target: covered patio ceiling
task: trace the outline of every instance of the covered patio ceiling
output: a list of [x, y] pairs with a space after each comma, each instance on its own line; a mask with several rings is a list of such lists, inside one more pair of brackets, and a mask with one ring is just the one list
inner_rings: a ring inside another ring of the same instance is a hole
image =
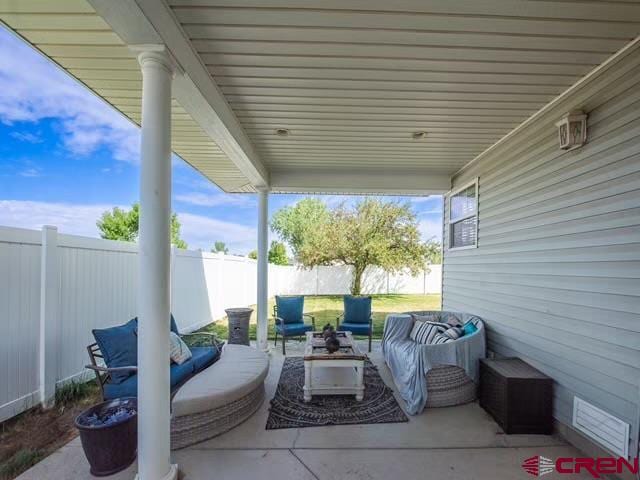
[[141, 73], [131, 45], [166, 44], [182, 71], [175, 75], [172, 114], [172, 146], [175, 152], [227, 192], [249, 192], [265, 188], [275, 192], [388, 192], [414, 194], [442, 193], [450, 189], [450, 176], [590, 72], [640, 33], [640, 2], [619, 2], [614, 9], [605, 1], [524, 0], [461, 1], [435, 0], [366, 1], [348, 0], [65, 0], [0, 0], [0, 19], [138, 125], [141, 111]]

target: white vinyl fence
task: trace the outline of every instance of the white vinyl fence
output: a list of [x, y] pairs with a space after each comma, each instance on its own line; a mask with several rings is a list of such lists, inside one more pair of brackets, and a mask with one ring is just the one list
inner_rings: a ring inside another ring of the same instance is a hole
[[[0, 422], [42, 402], [49, 402], [57, 385], [87, 374], [82, 367], [88, 362], [86, 346], [93, 342], [91, 330], [121, 324], [137, 315], [137, 244], [59, 234], [52, 226], [39, 231], [0, 227]], [[172, 253], [172, 309], [180, 330], [186, 332], [194, 330], [224, 316], [224, 308], [253, 305], [256, 298], [256, 262], [248, 258], [174, 249]], [[269, 294], [300, 294], [315, 295], [348, 293], [351, 275], [348, 267], [322, 267], [306, 270], [291, 266], [269, 265]], [[409, 275], [389, 275], [378, 268], [366, 272], [363, 284], [365, 293], [440, 293], [441, 266], [433, 265], [429, 272], [413, 277]]]

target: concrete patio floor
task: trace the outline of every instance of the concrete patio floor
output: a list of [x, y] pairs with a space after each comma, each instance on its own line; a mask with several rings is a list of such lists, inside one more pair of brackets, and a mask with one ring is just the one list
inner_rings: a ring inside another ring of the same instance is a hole
[[[505, 435], [491, 417], [475, 403], [457, 407], [427, 410], [423, 414], [411, 417], [409, 423], [347, 426], [334, 426], [266, 431], [265, 427], [270, 399], [274, 396], [284, 357], [279, 349], [272, 349], [270, 371], [266, 383], [267, 399], [255, 415], [247, 421], [221, 436], [173, 453], [173, 461], [179, 464], [183, 479], [220, 479], [229, 480], [255, 478], [286, 480], [379, 479], [515, 479], [529, 477], [519, 465], [528, 458], [538, 454], [553, 459], [561, 456], [580, 456], [578, 451], [556, 436], [526, 435]], [[19, 480], [68, 479], [92, 479], [80, 443], [77, 438], [20, 476]], [[376, 343], [370, 358], [379, 368], [382, 379], [395, 390], [391, 377], [382, 360], [380, 345]], [[287, 355], [300, 355], [303, 347], [296, 341], [288, 341]], [[135, 465], [109, 479], [134, 479]], [[553, 472], [544, 478], [568, 478]], [[592, 478], [587, 476], [574, 475], [578, 478]]]

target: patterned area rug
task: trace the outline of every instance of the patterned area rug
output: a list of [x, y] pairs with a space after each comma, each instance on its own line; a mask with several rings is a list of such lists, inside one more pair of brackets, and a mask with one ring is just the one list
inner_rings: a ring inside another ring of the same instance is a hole
[[277, 429], [335, 425], [394, 423], [408, 422], [408, 419], [396, 401], [390, 388], [385, 385], [376, 368], [368, 359], [365, 364], [365, 389], [364, 400], [359, 402], [351, 395], [314, 396], [310, 402], [305, 403], [303, 399], [304, 366], [302, 357], [287, 357], [284, 363], [275, 395], [272, 400], [266, 426], [267, 430]]

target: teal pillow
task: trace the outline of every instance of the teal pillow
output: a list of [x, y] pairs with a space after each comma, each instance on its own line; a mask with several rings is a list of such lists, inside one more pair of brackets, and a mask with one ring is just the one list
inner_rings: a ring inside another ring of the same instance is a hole
[[[108, 368], [131, 366], [137, 366], [137, 337], [136, 333], [137, 325], [137, 319], [134, 318], [125, 324], [118, 326], [105, 329], [94, 329], [92, 332], [102, 354], [104, 358], [105, 363]], [[135, 372], [119, 372], [111, 374], [111, 382], [117, 384], [121, 383]]]
[[471, 321], [467, 321], [463, 326], [464, 336], [470, 335], [478, 330], [477, 326]]

